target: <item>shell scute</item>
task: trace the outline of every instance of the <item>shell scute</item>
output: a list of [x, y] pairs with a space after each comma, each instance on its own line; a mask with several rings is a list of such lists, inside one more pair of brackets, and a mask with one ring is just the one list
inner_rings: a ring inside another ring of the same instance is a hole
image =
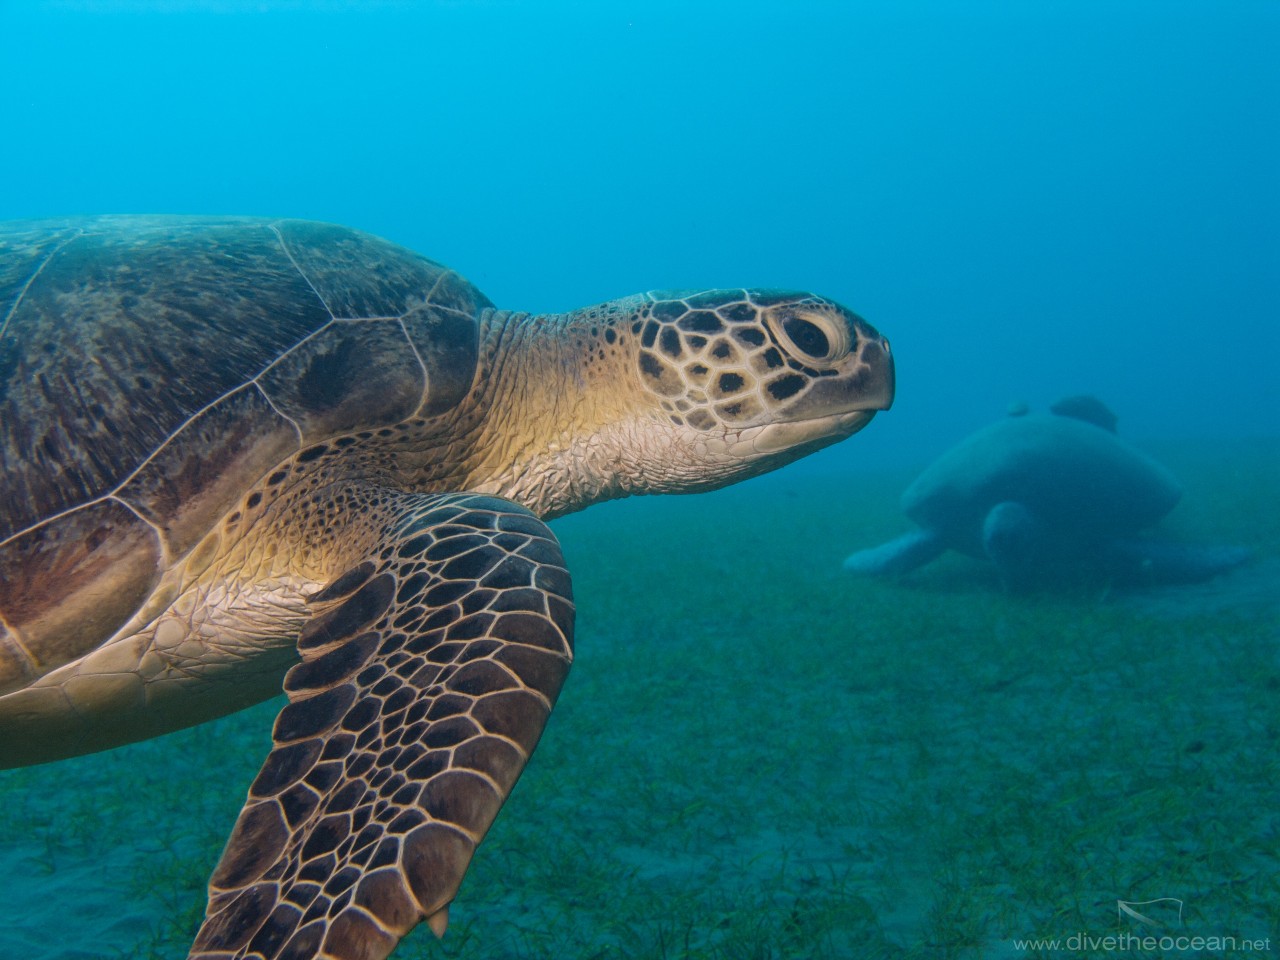
[[137, 471], [119, 491], [118, 496], [163, 530], [171, 552], [181, 554], [192, 548], [243, 493], [243, 478], [261, 476], [299, 447], [299, 435], [293, 424], [276, 412], [259, 389], [250, 384], [227, 395], [197, 415]]
[[[55, 251], [77, 235], [78, 230], [74, 225], [51, 229], [38, 224], [12, 229], [0, 235], [0, 332], [19, 298], [45, 262]], [[4, 371], [0, 370], [0, 381]]]
[[478, 340], [476, 323], [469, 315], [429, 303], [422, 303], [411, 308], [401, 320], [421, 360], [427, 375], [427, 396], [420, 411], [425, 416], [435, 416], [453, 408], [470, 390], [478, 358]]
[[274, 224], [286, 250], [335, 318], [399, 317], [424, 300], [473, 316], [477, 310], [492, 305], [480, 292], [441, 264], [377, 237], [332, 224], [285, 219]]
[[163, 554], [157, 531], [121, 503], [105, 499], [57, 517], [0, 545], [0, 611], [44, 671], [67, 663], [97, 646], [127, 621], [159, 582]]
[[398, 320], [338, 321], [290, 351], [258, 379], [261, 388], [280, 411], [297, 423], [305, 443], [314, 443], [341, 433], [376, 427], [401, 421], [412, 415], [423, 402], [425, 387], [424, 372]]

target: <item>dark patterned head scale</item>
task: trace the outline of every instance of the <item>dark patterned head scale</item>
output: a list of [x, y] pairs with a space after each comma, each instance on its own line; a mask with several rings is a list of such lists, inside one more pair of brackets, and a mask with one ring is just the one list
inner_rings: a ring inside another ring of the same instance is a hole
[[633, 328], [640, 338], [639, 369], [644, 386], [658, 396], [671, 421], [705, 431], [719, 426], [745, 427], [771, 421], [804, 419], [814, 404], [805, 402], [823, 379], [844, 380], [852, 367], [883, 368], [880, 355], [886, 349], [882, 338], [869, 324], [840, 305], [812, 294], [744, 289], [695, 292], [652, 292]]

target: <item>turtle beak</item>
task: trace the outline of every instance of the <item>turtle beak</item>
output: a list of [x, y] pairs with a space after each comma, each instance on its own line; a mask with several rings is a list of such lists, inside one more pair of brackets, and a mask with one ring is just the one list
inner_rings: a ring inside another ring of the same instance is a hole
[[766, 427], [752, 442], [756, 452], [773, 453], [789, 450], [791, 456], [798, 456], [846, 438], [864, 428], [879, 410], [887, 410], [894, 400], [895, 386], [894, 363], [888, 340], [860, 318], [848, 311], [844, 311], [849, 327], [851, 347], [849, 353], [835, 363], [828, 374], [814, 381], [801, 399], [788, 410], [785, 419]]
[[889, 342], [873, 327], [851, 311], [843, 310], [852, 346], [848, 354], [835, 363], [830, 373], [816, 380], [798, 403], [788, 413], [787, 419], [825, 418], [860, 413], [864, 416], [857, 418], [858, 428], [869, 421], [875, 412], [889, 409], [895, 397], [895, 366]]
[[863, 408], [875, 411], [890, 409], [895, 398], [896, 382], [895, 364], [888, 339], [884, 337], [868, 324], [860, 321], [857, 353], [865, 367], [866, 375], [862, 385], [862, 402], [867, 405]]

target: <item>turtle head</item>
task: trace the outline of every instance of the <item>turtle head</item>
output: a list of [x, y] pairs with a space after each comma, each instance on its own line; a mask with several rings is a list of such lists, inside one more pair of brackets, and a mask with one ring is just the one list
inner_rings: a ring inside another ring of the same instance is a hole
[[747, 290], [720, 290], [696, 293], [652, 293], [631, 328], [638, 338], [636, 368], [642, 388], [672, 427], [672, 442], [690, 445], [699, 457], [721, 462], [712, 472], [728, 469], [732, 479], [768, 470], [846, 437], [865, 426], [878, 410], [888, 409], [894, 397], [894, 369], [887, 341], [860, 317], [832, 301], [806, 293]]
[[[519, 363], [502, 360], [503, 376], [519, 367], [525, 384], [517, 391], [524, 412], [498, 416], [506, 422], [523, 421], [523, 453], [508, 461], [516, 464], [476, 487], [518, 500], [543, 516], [557, 516], [602, 500], [631, 494], [699, 491], [718, 487], [777, 467], [853, 434], [893, 401], [895, 372], [887, 341], [865, 321], [833, 301], [804, 293], [736, 289], [695, 292], [654, 292], [552, 317], [495, 316], [504, 326], [501, 341], [522, 343]], [[513, 323], [524, 333], [510, 335]]]

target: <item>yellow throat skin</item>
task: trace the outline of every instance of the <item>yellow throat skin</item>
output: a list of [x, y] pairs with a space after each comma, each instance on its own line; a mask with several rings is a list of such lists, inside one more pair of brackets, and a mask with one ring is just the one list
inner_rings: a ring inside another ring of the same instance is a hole
[[647, 293], [560, 315], [529, 315], [486, 310], [481, 319], [479, 362], [475, 384], [459, 415], [480, 421], [462, 457], [462, 488], [514, 499], [546, 520], [605, 500], [633, 494], [692, 492], [715, 488], [777, 467], [856, 432], [893, 400], [894, 370], [888, 342], [859, 317], [835, 303], [809, 294], [727, 290], [696, 293]]

